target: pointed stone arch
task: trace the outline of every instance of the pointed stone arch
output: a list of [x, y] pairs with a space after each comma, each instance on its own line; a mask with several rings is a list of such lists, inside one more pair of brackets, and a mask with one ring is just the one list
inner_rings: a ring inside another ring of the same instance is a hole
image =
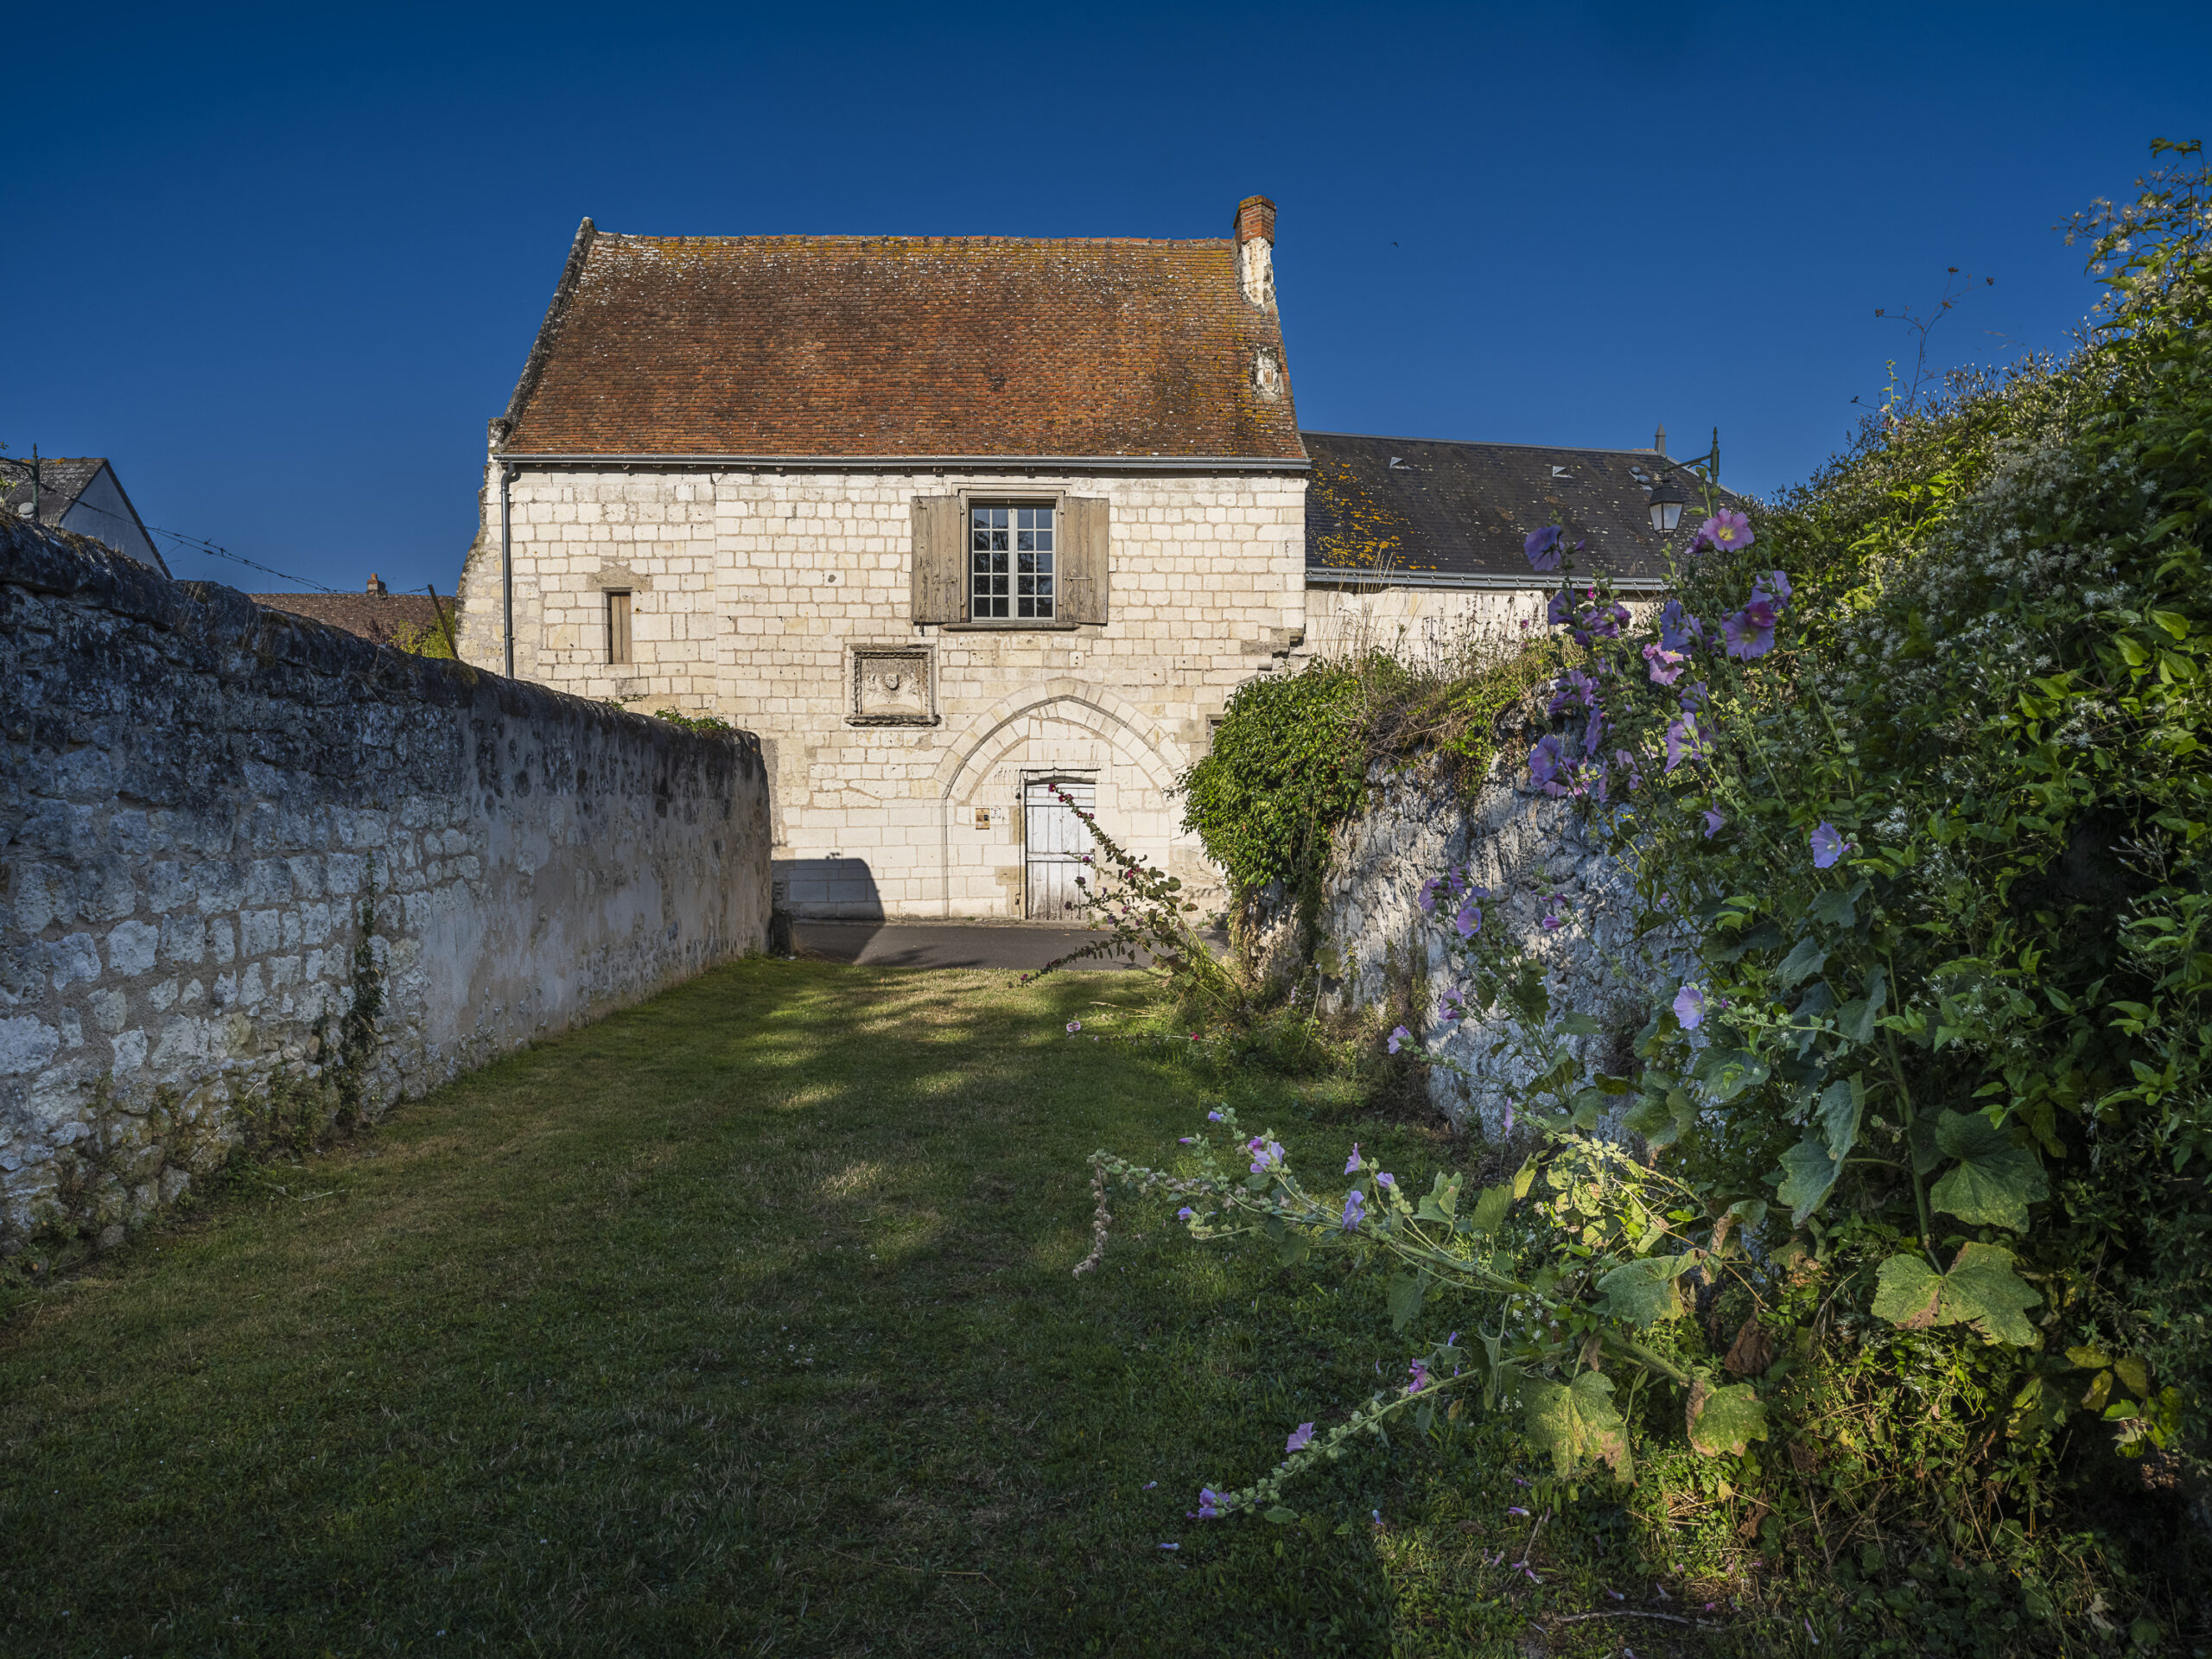
[[1181, 747], [1154, 720], [1111, 691], [1065, 677], [1031, 686], [999, 699], [972, 722], [970, 738], [950, 749], [935, 771], [934, 782], [938, 799], [950, 803], [970, 778], [990, 768], [1002, 753], [1021, 740], [1019, 724], [1034, 717], [1052, 719], [1084, 728], [1131, 755], [1149, 783], [1166, 795], [1187, 762]]

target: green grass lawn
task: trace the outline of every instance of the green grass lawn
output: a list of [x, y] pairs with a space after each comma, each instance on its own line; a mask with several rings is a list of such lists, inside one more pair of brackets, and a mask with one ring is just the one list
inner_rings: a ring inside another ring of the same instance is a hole
[[[1167, 1153], [1224, 1087], [1174, 1044], [1115, 1039], [1149, 1018], [1149, 987], [1135, 976], [930, 973], [753, 961], [724, 969], [446, 1088], [331, 1154], [243, 1174], [204, 1208], [35, 1295], [0, 1332], [0, 1651], [9, 1655], [1450, 1653], [1674, 1651], [1665, 1622], [1556, 1622], [1563, 1610], [1658, 1606], [1624, 1512], [1586, 1503], [1536, 1541], [1541, 1586], [1515, 1569], [1529, 1523], [1504, 1513], [1522, 1491], [1478, 1434], [1393, 1437], [1297, 1491], [1301, 1525], [1188, 1520], [1200, 1483], [1241, 1484], [1271, 1464], [1289, 1429], [1363, 1400], [1395, 1351], [1376, 1283], [1338, 1262], [1297, 1268], [1187, 1242], [1164, 1205], [1118, 1198], [1116, 1239], [1097, 1274], [1071, 1277], [1090, 1234], [1089, 1152]], [[1249, 1128], [1274, 1127], [1310, 1168], [1363, 1143], [1416, 1172], [1446, 1151], [1421, 1130], [1363, 1122], [1256, 1079], [1234, 1087]]]

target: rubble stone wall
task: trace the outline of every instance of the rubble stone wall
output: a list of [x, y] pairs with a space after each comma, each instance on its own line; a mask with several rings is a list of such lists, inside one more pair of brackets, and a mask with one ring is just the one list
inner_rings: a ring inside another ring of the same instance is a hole
[[215, 584], [178, 582], [82, 538], [0, 526], [0, 1250], [42, 1224], [108, 1232], [170, 1200], [226, 1156], [261, 1112], [374, 1114], [542, 1035], [576, 1024], [764, 944], [770, 908], [768, 779], [753, 736], [705, 734], [448, 662], [415, 658], [253, 603]]

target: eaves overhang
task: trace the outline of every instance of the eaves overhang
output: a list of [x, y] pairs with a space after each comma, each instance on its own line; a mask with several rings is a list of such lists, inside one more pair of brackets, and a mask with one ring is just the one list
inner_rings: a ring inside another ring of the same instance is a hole
[[566, 467], [596, 470], [640, 467], [758, 472], [784, 470], [823, 471], [1096, 472], [1282, 474], [1306, 473], [1313, 466], [1309, 459], [1230, 456], [939, 455], [875, 455], [512, 453], [493, 451], [493, 461], [506, 467]]

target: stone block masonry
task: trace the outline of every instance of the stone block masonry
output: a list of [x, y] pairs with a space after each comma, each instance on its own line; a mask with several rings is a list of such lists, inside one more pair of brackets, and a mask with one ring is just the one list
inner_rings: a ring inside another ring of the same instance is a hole
[[85, 540], [0, 523], [0, 1251], [45, 1224], [117, 1236], [221, 1160], [273, 1100], [325, 1116], [348, 1107], [369, 1116], [504, 1052], [765, 944], [770, 906], [768, 778], [751, 734], [704, 734], [449, 662], [417, 658], [276, 612], [213, 584], [178, 583]]

